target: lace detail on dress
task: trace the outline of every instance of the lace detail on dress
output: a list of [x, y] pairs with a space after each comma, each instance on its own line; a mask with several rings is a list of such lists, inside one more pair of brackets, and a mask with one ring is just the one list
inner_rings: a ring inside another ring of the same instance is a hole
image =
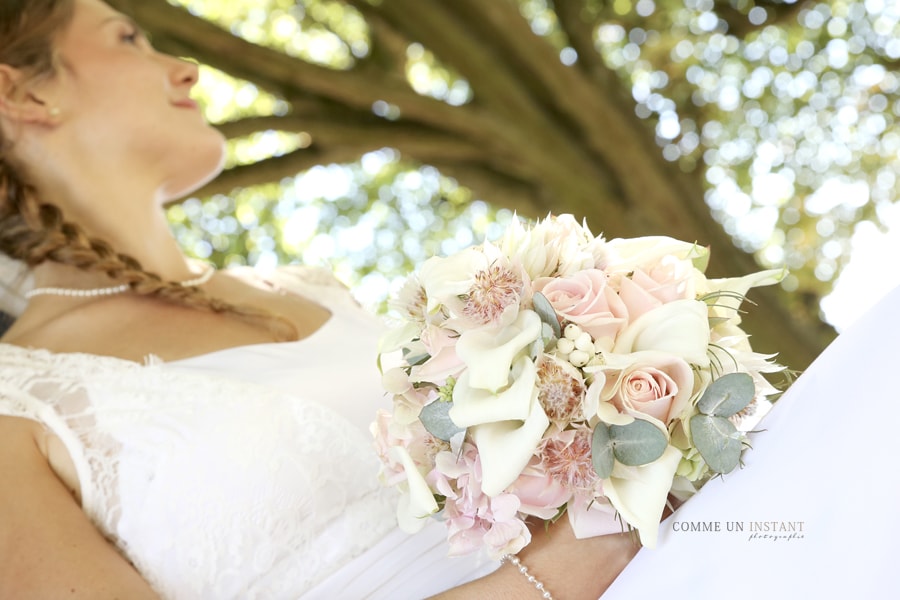
[[[331, 406], [341, 407], [335, 400], [355, 390], [359, 395], [358, 410], [375, 412], [368, 398], [380, 399], [377, 378], [372, 378], [374, 348], [365, 345], [350, 352], [326, 334], [313, 338], [315, 345], [305, 349], [304, 341], [216, 353], [216, 362], [224, 362], [222, 372], [212, 373], [191, 364], [138, 363], [84, 354], [57, 354], [0, 344], [0, 413], [36, 419], [51, 428], [64, 442], [78, 471], [85, 513], [164, 598], [295, 598], [383, 537], [394, 525], [395, 495], [377, 483], [377, 464], [368, 434]], [[261, 382], [293, 371], [297, 382], [274, 387], [232, 377], [238, 370], [254, 371], [246, 357], [265, 349], [267, 374], [251, 373]], [[332, 382], [334, 356], [344, 357], [345, 381]], [[342, 339], [360, 326], [357, 318], [349, 314], [345, 331], [337, 329]], [[331, 319], [344, 319], [339, 310]]]

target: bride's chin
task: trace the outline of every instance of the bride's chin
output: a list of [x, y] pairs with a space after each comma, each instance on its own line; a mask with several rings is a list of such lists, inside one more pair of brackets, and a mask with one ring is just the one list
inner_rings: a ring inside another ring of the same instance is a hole
[[222, 172], [225, 162], [225, 149], [223, 143], [216, 152], [198, 153], [193, 154], [189, 163], [181, 163], [173, 177], [163, 183], [161, 190], [164, 202], [180, 199], [199, 189], [214, 179]]

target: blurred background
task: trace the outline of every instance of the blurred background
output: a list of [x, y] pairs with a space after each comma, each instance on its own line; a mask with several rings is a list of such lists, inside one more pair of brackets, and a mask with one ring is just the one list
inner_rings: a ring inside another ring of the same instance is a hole
[[111, 0], [111, 4], [136, 18], [160, 49], [204, 64], [198, 94], [208, 117], [229, 139], [228, 169], [196, 195], [168, 207], [174, 231], [189, 253], [220, 265], [251, 264], [263, 269], [294, 262], [331, 265], [363, 302], [377, 311], [404, 275], [425, 259], [498, 236], [514, 212], [529, 218], [567, 212], [586, 219], [593, 232], [610, 238], [665, 234], [712, 247], [711, 276], [737, 276], [760, 268], [785, 267], [790, 271], [780, 287], [754, 291], [746, 322], [757, 349], [778, 353], [787, 365], [801, 370], [835, 335], [900, 281], [900, 205], [897, 201], [900, 162], [900, 2], [895, 0], [258, 0]]

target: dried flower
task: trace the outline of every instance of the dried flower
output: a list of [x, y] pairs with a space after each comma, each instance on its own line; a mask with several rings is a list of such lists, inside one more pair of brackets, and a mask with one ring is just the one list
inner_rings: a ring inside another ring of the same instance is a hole
[[564, 425], [583, 418], [582, 404], [586, 389], [583, 378], [579, 372], [569, 364], [546, 354], [539, 363], [537, 371], [537, 378], [538, 398], [550, 420]]
[[573, 490], [591, 491], [599, 480], [591, 462], [591, 430], [585, 427], [578, 427], [573, 429], [567, 429], [544, 439], [540, 448], [540, 455], [543, 467], [552, 478]]
[[496, 322], [508, 307], [518, 305], [524, 288], [524, 281], [520, 274], [509, 267], [498, 262], [494, 262], [487, 268], [478, 272], [475, 276], [474, 283], [465, 297], [462, 314], [478, 324], [486, 324]]

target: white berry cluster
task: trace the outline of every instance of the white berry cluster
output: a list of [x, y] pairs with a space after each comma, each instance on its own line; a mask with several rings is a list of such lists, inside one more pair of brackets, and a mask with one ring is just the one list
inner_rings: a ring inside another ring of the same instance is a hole
[[599, 351], [595, 347], [594, 342], [589, 333], [582, 330], [578, 325], [570, 323], [566, 325], [563, 331], [563, 335], [556, 343], [556, 354], [557, 358], [567, 361], [576, 367], [584, 367], [594, 360]]

